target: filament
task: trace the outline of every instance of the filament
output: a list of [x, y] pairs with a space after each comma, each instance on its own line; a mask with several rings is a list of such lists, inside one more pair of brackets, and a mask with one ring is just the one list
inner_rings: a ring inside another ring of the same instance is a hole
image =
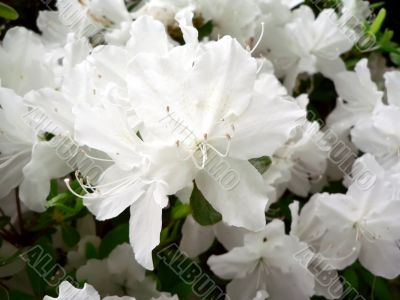
[[252, 50], [250, 50], [250, 54], [253, 54], [254, 52], [257, 48], [261, 42], [264, 35], [265, 29], [265, 27], [264, 22], [261, 22], [261, 32], [259, 38], [254, 46]]

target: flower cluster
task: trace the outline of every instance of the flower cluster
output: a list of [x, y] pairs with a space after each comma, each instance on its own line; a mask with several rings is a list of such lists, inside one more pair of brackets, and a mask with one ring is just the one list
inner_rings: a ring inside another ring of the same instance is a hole
[[[367, 57], [359, 60], [352, 72], [347, 69], [343, 57], [361, 39], [359, 28], [369, 13], [367, 1], [343, 0], [340, 6], [315, 12], [300, 0], [147, 0], [130, 7], [122, 0], [57, 0], [57, 11], [41, 11], [36, 22], [41, 34], [19, 27], [9, 28], [0, 47], [0, 205], [6, 207], [16, 197], [22, 202], [24, 214], [45, 212], [60, 205], [61, 199], [73, 199], [91, 213], [74, 221], [81, 238], [73, 247], [62, 245], [66, 227], [61, 225], [51, 237], [67, 253], [66, 270], [72, 272], [77, 282], [87, 282], [82, 289], [65, 281], [60, 285], [58, 298], [47, 296], [43, 299], [163, 299], [178, 299], [174, 296], [157, 291], [156, 280], [145, 270], [157, 272], [156, 250], [169, 243], [164, 237], [172, 227], [165, 227], [165, 211], [187, 209], [178, 226], [180, 249], [193, 259], [207, 252], [207, 264], [215, 275], [228, 281], [225, 298], [234, 300], [271, 299], [310, 299], [314, 294], [331, 299], [343, 297], [349, 292], [339, 273], [359, 260], [363, 267], [376, 276], [392, 279], [400, 274], [400, 194], [397, 190], [400, 176], [400, 126], [400, 71], [369, 69]], [[338, 95], [336, 106], [325, 122], [310, 114], [310, 93], [301, 89], [301, 84], [319, 73], [331, 81]], [[88, 255], [105, 251], [91, 215], [100, 221], [129, 217], [129, 243], [121, 243], [103, 255]], [[285, 207], [292, 213], [285, 218], [273, 216], [276, 207], [288, 193], [294, 197]], [[343, 180], [345, 190], [331, 194], [325, 189], [334, 181]], [[21, 216], [21, 209], [10, 208], [11, 224]], [[208, 251], [216, 239], [226, 253]], [[54, 194], [53, 182], [59, 190]]]

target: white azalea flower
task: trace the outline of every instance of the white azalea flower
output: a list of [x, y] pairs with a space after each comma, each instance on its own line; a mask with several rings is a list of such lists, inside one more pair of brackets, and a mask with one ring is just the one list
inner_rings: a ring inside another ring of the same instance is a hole
[[287, 188], [296, 195], [306, 197], [311, 191], [315, 191], [323, 182], [323, 176], [326, 170], [327, 166], [329, 147], [322, 147], [320, 140], [322, 134], [319, 130], [319, 126], [317, 122], [306, 122], [304, 126], [300, 127], [294, 132], [294, 136], [281, 148], [273, 154], [271, 164], [263, 175], [266, 182], [275, 186], [277, 190], [277, 198], [279, 198]]
[[[240, 45], [229, 37], [203, 46], [197, 43], [193, 37], [197, 32], [184, 19], [180, 19], [186, 38], [194, 42], [169, 50], [165, 31], [160, 34], [158, 22], [145, 21], [139, 24], [155, 29], [148, 32], [166, 42], [166, 46], [150, 53], [139, 53], [133, 59], [128, 71], [128, 87], [135, 115], [110, 103], [95, 108], [85, 105], [76, 107], [76, 138], [80, 143], [105, 152], [115, 161], [116, 165], [107, 170], [98, 186], [104, 193], [88, 195], [85, 204], [100, 220], [116, 216], [126, 208], [131, 207], [131, 239], [138, 261], [148, 268], [152, 268], [151, 251], [158, 243], [161, 226], [161, 211], [168, 203], [167, 195], [174, 194], [188, 186], [194, 179], [206, 198], [223, 216], [224, 221], [230, 225], [252, 229], [263, 228], [265, 221], [263, 212], [268, 201], [267, 190], [260, 174], [246, 159], [270, 154], [284, 142], [298, 119], [304, 117], [305, 112], [295, 103], [278, 97], [274, 85], [270, 85], [267, 77], [260, 78], [256, 83], [256, 62]], [[242, 176], [236, 187], [230, 190], [225, 189], [206, 171], [207, 157], [213, 153]], [[217, 62], [222, 66], [210, 77], [209, 69]], [[186, 126], [187, 132], [173, 129], [170, 125], [179, 127]], [[191, 73], [187, 80], [181, 75]], [[145, 126], [139, 126], [138, 116]], [[184, 141], [186, 133], [190, 132], [190, 137]], [[135, 134], [140, 130], [141, 139]], [[265, 93], [270, 93], [271, 97], [264, 97]], [[232, 53], [228, 58], [225, 53]], [[248, 205], [249, 198], [253, 205]]]
[[248, 42], [250, 38], [253, 38], [255, 34], [255, 30], [257, 26], [261, 27], [261, 21], [258, 25], [257, 22], [261, 12], [255, 0], [242, 1], [240, 0], [223, 0], [219, 1], [205, 0], [194, 0], [196, 8], [196, 12], [203, 18], [205, 22], [212, 21], [213, 27], [212, 35], [215, 39], [222, 36], [229, 35], [235, 38], [243, 44]]
[[346, 139], [352, 126], [356, 125], [358, 121], [368, 119], [376, 108], [382, 105], [383, 92], [379, 91], [376, 85], [371, 79], [371, 75], [367, 65], [368, 63], [367, 59], [362, 59], [357, 64], [354, 71], [346, 71], [337, 74], [334, 79], [335, 88], [339, 96], [335, 110], [330, 114], [326, 124], [340, 136]]
[[371, 153], [376, 157], [378, 161], [388, 167], [392, 166], [399, 162], [400, 150], [400, 133], [397, 123], [400, 116], [400, 91], [399, 87], [400, 81], [400, 72], [395, 71], [385, 73], [385, 82], [387, 90], [387, 99], [388, 105], [378, 107], [369, 118], [357, 123], [351, 132], [352, 141], [361, 151]]
[[176, 15], [181, 11], [191, 7], [191, 0], [145, 0], [147, 1], [142, 1], [142, 5], [132, 14], [137, 17], [145, 15], [150, 16], [159, 21], [163, 23], [166, 27], [170, 26], [174, 26], [176, 21]]
[[228, 226], [222, 222], [216, 224], [211, 226], [202, 226], [195, 221], [191, 215], [189, 215], [184, 222], [182, 229], [182, 237], [179, 248], [189, 257], [196, 257], [207, 250], [212, 244], [215, 238], [228, 250], [230, 250], [235, 247], [243, 246], [243, 236], [250, 231], [238, 227]]
[[[242, 214], [245, 207], [266, 207], [265, 188], [257, 185], [261, 183], [259, 174], [246, 160], [251, 158], [269, 155], [282, 144], [303, 113], [295, 103], [278, 98], [264, 98], [258, 90], [254, 91], [256, 71], [256, 63], [240, 45], [229, 37], [225, 37], [217, 42], [212, 42], [196, 49], [199, 53], [194, 56], [192, 44], [175, 48], [163, 56], [140, 54], [133, 60], [128, 75], [128, 84], [131, 96], [137, 103], [136, 110], [147, 128], [152, 131], [152, 135], [162, 136], [164, 144], [176, 146], [177, 150], [187, 154], [181, 156], [191, 158], [198, 170], [194, 180], [206, 198], [223, 216], [224, 221], [230, 225], [258, 229], [263, 226], [263, 216], [253, 217], [251, 223], [245, 224], [244, 220], [238, 219], [233, 206], [241, 202], [240, 198], [249, 183], [253, 186], [253, 190], [246, 193], [246, 198], [253, 200], [254, 205], [241, 205]], [[240, 173], [244, 174], [238, 186], [230, 191], [225, 191], [220, 188], [215, 180], [204, 171], [208, 156], [214, 151]], [[186, 127], [189, 133], [173, 132], [160, 121], [167, 118], [182, 127]], [[263, 108], [268, 110], [269, 119], [261, 119], [256, 116], [263, 114]], [[262, 91], [275, 93], [260, 84]], [[279, 111], [279, 118], [272, 113], [271, 109]], [[288, 120], [283, 127], [283, 117]], [[273, 140], [265, 137], [269, 135], [274, 136]], [[195, 157], [202, 156], [200, 162]], [[216, 61], [220, 67], [215, 69]], [[214, 69], [210, 76], [211, 65]], [[185, 134], [190, 137], [185, 139]]]
[[329, 78], [333, 78], [334, 75], [345, 70], [344, 64], [339, 56], [352, 48], [352, 43], [348, 38], [338, 22], [335, 12], [331, 9], [324, 10], [315, 18], [314, 14], [310, 8], [306, 6], [303, 6], [293, 11], [292, 20], [282, 27], [277, 28], [272, 34], [264, 36], [263, 44], [268, 45], [268, 49], [261, 53], [265, 54], [273, 62], [278, 74], [285, 76], [285, 85], [291, 92], [294, 87], [298, 75], [304, 72], [312, 75], [318, 72]]
[[72, 171], [67, 164], [58, 156], [55, 148], [51, 143], [40, 137], [30, 125], [26, 118], [29, 111], [28, 107], [23, 104], [23, 99], [17, 95], [11, 90], [0, 87], [0, 113], [1, 117], [0, 126], [0, 168], [2, 173], [0, 198], [4, 197], [15, 187], [20, 186], [19, 191], [19, 197], [29, 209], [37, 211], [45, 211], [45, 206], [46, 198], [50, 190], [50, 180], [64, 176]]
[[[350, 186], [346, 195], [340, 194], [315, 194], [303, 208], [298, 220], [292, 229], [295, 235], [315, 248], [331, 266], [342, 269], [351, 264], [358, 258], [363, 266], [375, 275], [387, 278], [395, 278], [399, 273], [399, 252], [395, 243], [399, 238], [399, 225], [398, 216], [400, 208], [400, 202], [393, 194], [396, 182], [392, 174], [386, 176], [376, 176], [375, 181], [368, 189], [358, 181], [353, 182]], [[372, 170], [379, 170], [378, 165], [371, 155], [365, 155], [357, 161]], [[380, 169], [379, 173], [383, 173], [383, 169]]]
[[78, 269], [76, 275], [78, 280], [83, 280], [94, 286], [102, 296], [111, 295], [126, 295], [133, 296], [139, 300], [146, 300], [159, 295], [155, 287], [155, 283], [150, 279], [145, 277], [145, 269], [138, 264], [135, 259], [133, 254], [132, 247], [128, 244], [121, 244], [114, 249], [110, 254], [109, 257], [103, 260], [91, 259], [83, 266]]
[[358, 0], [341, 0], [342, 3], [341, 8], [341, 13], [345, 20], [347, 19], [347, 20], [351, 18], [351, 17], [356, 18], [359, 23], [360, 24], [356, 24], [357, 26], [361, 24], [367, 16], [369, 16], [371, 13], [369, 6], [370, 5], [368, 1]]
[[[334, 82], [336, 90], [339, 96], [337, 100], [336, 107], [328, 117], [326, 124], [326, 128], [334, 139], [333, 143], [337, 145], [341, 142], [354, 153], [357, 153], [357, 149], [350, 139], [350, 133], [352, 128], [358, 124], [370, 119], [374, 111], [382, 105], [383, 93], [377, 89], [377, 85], [371, 80], [371, 74], [367, 66], [368, 62], [366, 59], [361, 59], [357, 64], [354, 71], [347, 71], [339, 73], [334, 77]], [[343, 177], [343, 171], [338, 169], [338, 164], [330, 163], [328, 169], [328, 176], [337, 180]], [[348, 151], [343, 151], [343, 155], [348, 155]], [[349, 166], [352, 162], [350, 160], [355, 158], [350, 157]]]
[[44, 43], [49, 45], [62, 47], [66, 43], [67, 35], [71, 32], [67, 26], [61, 21], [59, 13], [56, 11], [50, 11], [46, 10], [44, 11], [40, 11], [37, 20], [37, 25], [41, 33], [41, 38]]
[[162, 295], [157, 298], [151, 298], [151, 300], [179, 300], [178, 296], [176, 295], [172, 296], [168, 295], [170, 294], [164, 293]]
[[[76, 288], [67, 281], [63, 281], [59, 287], [59, 294], [57, 298], [46, 296], [42, 300], [69, 300], [74, 298], [81, 300], [101, 300], [99, 293], [95, 289], [94, 287], [89, 284], [85, 283], [82, 289]], [[101, 299], [106, 300], [135, 300], [135, 298], [125, 296], [121, 297], [115, 296], [108, 296]]]
[[262, 231], [245, 235], [244, 242], [244, 246], [235, 248], [226, 254], [210, 257], [208, 263], [212, 271], [220, 277], [224, 279], [234, 279], [227, 285], [227, 293], [231, 300], [240, 299], [254, 299], [259, 291], [264, 291], [263, 294], [268, 294], [270, 299], [308, 299], [314, 294], [314, 278], [309, 271], [293, 258], [295, 254], [308, 246], [304, 243], [299, 241], [296, 237], [290, 236], [285, 234], [284, 223], [279, 220], [274, 220], [265, 227]]
[[80, 37], [92, 37], [106, 29], [106, 37], [109, 32], [113, 36], [113, 30], [121, 30], [121, 27], [126, 27], [126, 24], [130, 23], [132, 19], [127, 9], [123, 0], [112, 1], [108, 0], [87, 0], [83, 1], [75, 0], [57, 0], [57, 6], [59, 13], [59, 18], [64, 25], [72, 32], [76, 33]]

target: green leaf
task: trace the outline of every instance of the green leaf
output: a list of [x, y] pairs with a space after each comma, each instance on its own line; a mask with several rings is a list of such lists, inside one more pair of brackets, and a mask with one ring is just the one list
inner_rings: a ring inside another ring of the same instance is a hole
[[62, 232], [62, 237], [64, 241], [69, 247], [73, 247], [74, 246], [78, 243], [80, 239], [80, 235], [78, 231], [74, 228], [70, 226], [64, 225], [65, 226], [62, 226], [61, 234]]
[[178, 201], [177, 201], [176, 205], [172, 208], [171, 213], [171, 218], [174, 220], [180, 219], [185, 217], [190, 214], [190, 205], [184, 204]]
[[370, 28], [370, 31], [374, 34], [378, 33], [386, 17], [386, 10], [383, 8], [381, 8], [377, 16], [372, 24]]
[[258, 158], [249, 160], [252, 165], [258, 170], [260, 174], [263, 174], [267, 170], [271, 163], [272, 162], [270, 157], [266, 156], [265, 156]]
[[7, 224], [9, 224], [11, 219], [9, 218], [11, 217], [5, 216], [1, 216], [0, 219], [0, 229], [4, 228]]
[[52, 179], [54, 180], [51, 180], [50, 185], [50, 191], [48, 199], [50, 199], [57, 196], [58, 192], [58, 183], [56, 179]]
[[1, 17], [8, 20], [14, 20], [18, 19], [19, 15], [17, 11], [13, 8], [12, 7], [1, 2], [0, 3], [0, 17]]
[[213, 26], [214, 28], [212, 21], [208, 21], [208, 22], [204, 24], [200, 27], [198, 29], [198, 38], [200, 41], [204, 39], [206, 37], [210, 36], [213, 30]]
[[98, 258], [98, 255], [96, 247], [91, 243], [87, 241], [85, 251], [85, 255], [87, 259], [91, 259], [94, 258], [94, 259]]
[[63, 203], [73, 199], [75, 198], [75, 196], [69, 193], [65, 192], [63, 193], [61, 193], [50, 199], [47, 203], [47, 207], [51, 207], [56, 206], [63, 205]]
[[391, 295], [391, 293], [388, 287], [387, 281], [381, 278], [379, 278], [377, 277], [374, 285], [374, 289], [375, 299], [382, 300], [389, 300], [393, 299]]
[[29, 280], [30, 280], [31, 286], [36, 296], [41, 299], [45, 296], [48, 288], [48, 283], [47, 279], [53, 275], [48, 273], [51, 271], [55, 271], [54, 266], [56, 264], [55, 255], [55, 251], [52, 245], [47, 237], [43, 237], [38, 240], [34, 247], [38, 247], [39, 251], [35, 253], [35, 256], [27, 255], [29, 257], [26, 257], [28, 264], [27, 262], [26, 268]]
[[[17, 290], [11, 290], [9, 293], [9, 300], [35, 300], [33, 296], [21, 291]], [[0, 298], [0, 299], [4, 299], [2, 298]]]
[[357, 290], [359, 286], [359, 282], [357, 274], [353, 267], [349, 267], [351, 268], [347, 268], [344, 272], [343, 275], [346, 280], [353, 288]]
[[379, 41], [379, 43], [383, 48], [390, 46], [390, 43], [394, 35], [394, 31], [386, 29], [385, 30], [382, 36]]
[[113, 229], [105, 235], [105, 236], [101, 242], [99, 249], [99, 258], [102, 259], [108, 257], [108, 256], [117, 245], [124, 243], [128, 243], [129, 241], [129, 228], [128, 224], [123, 224]]
[[64, 219], [72, 217], [77, 215], [84, 208], [82, 199], [78, 198], [71, 193], [67, 192], [64, 192], [59, 194], [51, 199], [47, 202], [47, 207], [55, 207], [64, 215]]
[[391, 54], [390, 52], [390, 58], [393, 63], [399, 66], [400, 64], [400, 54], [392, 52]]
[[206, 226], [215, 224], [222, 220], [222, 217], [220, 213], [214, 210], [214, 209], [204, 197], [195, 184], [193, 190], [190, 200], [190, 204], [192, 211], [193, 218], [201, 225]]
[[386, 4], [385, 3], [383, 0], [382, 2], [372, 3], [369, 5], [369, 8], [372, 10], [374, 10]]

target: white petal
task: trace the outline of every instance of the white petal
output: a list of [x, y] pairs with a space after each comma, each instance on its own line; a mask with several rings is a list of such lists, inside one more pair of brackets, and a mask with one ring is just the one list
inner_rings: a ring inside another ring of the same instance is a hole
[[57, 152], [57, 149], [49, 142], [39, 142], [33, 146], [31, 161], [23, 168], [24, 179], [20, 187], [20, 197], [22, 202], [29, 208], [39, 212], [44, 211], [46, 199], [50, 191], [50, 183], [51, 179], [56, 179], [66, 175], [72, 171], [71, 167], [66, 162], [62, 160]]
[[111, 156], [122, 169], [129, 169], [141, 162], [141, 158], [135, 151], [140, 140], [137, 136], [135, 129], [128, 122], [127, 118], [122, 109], [110, 105], [106, 109], [98, 107], [92, 107], [85, 104], [74, 107], [74, 113], [76, 117], [75, 128], [75, 138], [80, 143], [104, 152]]
[[224, 222], [220, 222], [214, 225], [214, 231], [215, 235], [218, 240], [228, 251], [236, 247], [238, 247], [243, 246], [244, 240], [244, 235], [248, 233], [249, 231], [245, 229], [237, 227], [231, 226], [226, 225]]
[[186, 219], [182, 227], [182, 238], [179, 246], [182, 251], [192, 258], [196, 257], [207, 250], [212, 244], [215, 238], [212, 226], [202, 226], [195, 221], [190, 214]]
[[[265, 224], [265, 217], [264, 212], [268, 202], [267, 189], [262, 177], [254, 167], [247, 161], [243, 161], [226, 158], [220, 161], [216, 159], [217, 164], [212, 162], [203, 170], [198, 174], [195, 180], [198, 187], [205, 197], [216, 210], [222, 214], [223, 221], [232, 226], [243, 227], [250, 230], [259, 230], [263, 228]], [[223, 183], [228, 180], [228, 185]]]
[[400, 273], [400, 253], [398, 244], [393, 240], [389, 241], [379, 240], [371, 241], [367, 239], [363, 239], [363, 246], [360, 253], [359, 259], [362, 265], [368, 270], [375, 275], [383, 277], [387, 279], [393, 279], [397, 277]]
[[0, 199], [4, 197], [9, 194], [11, 190], [20, 185], [23, 180], [23, 169], [29, 162], [31, 158], [31, 153], [28, 149], [27, 151], [20, 152], [10, 157], [9, 156], [7, 160], [3, 160], [0, 156], [1, 161], [0, 168], [1, 173], [0, 182]]
[[261, 300], [270, 299], [268, 298], [257, 298], [258, 292], [260, 290], [265, 286], [266, 278], [265, 273], [259, 268], [257, 268], [247, 276], [243, 278], [236, 278], [231, 281], [227, 286], [227, 294], [229, 295], [229, 299], [234, 300], [252, 299], [255, 300], [259, 299]]
[[167, 201], [165, 194], [162, 199], [157, 199], [157, 195], [154, 190], [156, 188], [152, 187], [147, 192], [144, 197], [132, 205], [130, 210], [131, 214], [130, 221], [130, 242], [134, 250], [136, 260], [145, 268], [151, 270], [153, 269], [152, 250], [160, 243], [160, 235], [162, 223], [161, 216], [162, 218], [162, 206], [156, 202], [163, 203]]
[[83, 288], [81, 289], [76, 288], [67, 281], [64, 281], [60, 284], [59, 289], [59, 297], [55, 298], [49, 296], [45, 296], [42, 300], [50, 300], [55, 299], [62, 300], [66, 300], [70, 299], [75, 298], [75, 299], [100, 300], [100, 296], [96, 290], [89, 284], [85, 283]]
[[194, 16], [193, 12], [189, 9], [185, 9], [178, 12], [176, 16], [176, 20], [177, 20], [182, 31], [185, 42], [187, 44], [193, 43], [194, 44], [198, 43], [198, 33], [196, 27], [195, 29], [192, 23], [192, 20]]
[[231, 143], [230, 156], [242, 159], [248, 159], [266, 156], [270, 156], [287, 141], [291, 132], [305, 117], [305, 110], [301, 109], [296, 103], [282, 98], [270, 98], [260, 94], [256, 94], [253, 98], [248, 108], [239, 120]]
[[358, 111], [370, 111], [381, 101], [383, 94], [382, 92], [378, 91], [376, 84], [371, 80], [371, 76], [367, 64], [367, 60], [363, 58], [357, 65], [355, 71], [357, 72], [342, 72], [335, 77], [334, 81], [336, 89], [340, 97], [349, 102], [352, 107], [356, 107]]
[[233, 248], [230, 252], [220, 255], [213, 255], [208, 259], [207, 263], [215, 274], [224, 279], [242, 278], [254, 271], [257, 266], [260, 256], [256, 253], [252, 252], [248, 249], [244, 247]]
[[73, 132], [74, 127], [73, 123], [74, 119], [72, 112], [72, 103], [60, 92], [48, 88], [44, 88], [39, 90], [28, 93], [24, 98], [26, 102], [31, 106], [38, 109], [35, 113], [41, 118], [37, 128], [44, 132], [49, 132], [57, 135], [63, 133], [65, 134]]
[[140, 53], [149, 53], [162, 55], [167, 53], [169, 44], [167, 34], [164, 25], [160, 22], [155, 20], [151, 17], [147, 16], [142, 16], [132, 23], [130, 30], [131, 37], [127, 43], [127, 47], [129, 58], [132, 58], [136, 55]]
[[[144, 189], [139, 176], [138, 172], [126, 171], [121, 170], [115, 165], [114, 165], [106, 170], [97, 184], [98, 188], [97, 191], [99, 195], [95, 197], [94, 194], [88, 194], [84, 199], [84, 205], [88, 208], [90, 212], [94, 214], [98, 220], [105, 220], [113, 218], [117, 216], [141, 197], [144, 193]], [[102, 194], [106, 194], [110, 192], [110, 196], [102, 196]], [[120, 184], [121, 188], [114, 188]], [[102, 184], [109, 185], [107, 186], [101, 187]], [[108, 184], [113, 182], [117, 182], [114, 184]]]
[[391, 72], [386, 72], [384, 75], [386, 88], [387, 90], [387, 95], [389, 104], [394, 105], [400, 107], [400, 72], [398, 71], [393, 71]]
[[145, 269], [136, 262], [132, 248], [129, 244], [125, 243], [115, 247], [113, 251], [112, 251], [107, 259], [108, 268], [111, 274], [117, 276], [122, 274], [126, 278], [142, 281], [145, 279]]

